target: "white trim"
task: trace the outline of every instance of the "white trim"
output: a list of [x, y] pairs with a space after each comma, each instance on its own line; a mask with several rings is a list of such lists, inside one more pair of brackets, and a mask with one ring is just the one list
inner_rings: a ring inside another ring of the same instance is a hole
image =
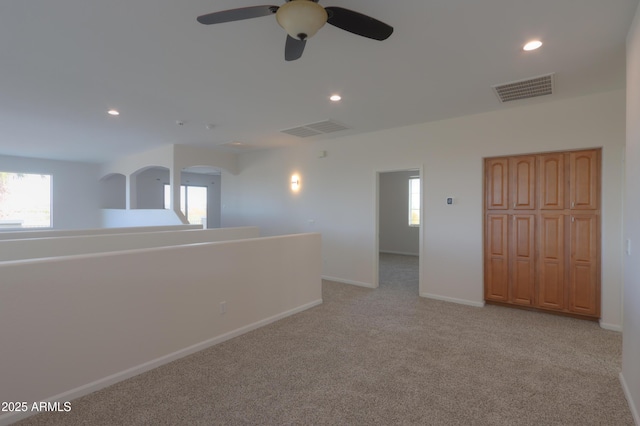
[[618, 332], [622, 332], [622, 326], [615, 324], [611, 324], [602, 322], [600, 319], [599, 324], [602, 329], [614, 331]]
[[419, 256], [419, 253], [415, 253], [401, 252], [396, 251], [380, 250], [380, 253], [389, 254], [401, 255], [412, 256]]
[[619, 377], [623, 391], [627, 401], [635, 423], [638, 426], [640, 426], [640, 414], [637, 408], [634, 403], [629, 389], [621, 371]]
[[464, 299], [453, 298], [445, 296], [443, 296], [427, 293], [420, 293], [420, 296], [423, 297], [432, 299], [437, 300], [449, 302], [465, 305], [476, 307], [485, 307], [485, 301], [480, 302], [472, 301]]
[[324, 280], [340, 283], [358, 286], [360, 287], [371, 288], [376, 288], [373, 284], [351, 280], [334, 277], [323, 275], [320, 277]]
[[[200, 351], [251, 331], [287, 317], [319, 305], [323, 303], [323, 299], [319, 299], [278, 314], [215, 337], [149, 361], [136, 366], [97, 380], [56, 395], [42, 400], [45, 402], [63, 402], [75, 399], [91, 393], [176, 360]], [[0, 415], [0, 426], [9, 425], [21, 419], [37, 414], [39, 412], [18, 412]], [[33, 403], [29, 401], [29, 406]]]

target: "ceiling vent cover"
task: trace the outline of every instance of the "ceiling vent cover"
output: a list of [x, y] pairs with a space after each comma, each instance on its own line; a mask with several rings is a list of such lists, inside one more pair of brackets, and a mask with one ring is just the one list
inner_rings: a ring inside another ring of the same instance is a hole
[[327, 121], [318, 122], [283, 130], [281, 132], [302, 138], [314, 136], [346, 130], [349, 128], [332, 120], [325, 120]]
[[554, 73], [550, 74], [524, 80], [498, 85], [492, 86], [493, 89], [501, 102], [505, 102], [553, 94], [554, 90]]

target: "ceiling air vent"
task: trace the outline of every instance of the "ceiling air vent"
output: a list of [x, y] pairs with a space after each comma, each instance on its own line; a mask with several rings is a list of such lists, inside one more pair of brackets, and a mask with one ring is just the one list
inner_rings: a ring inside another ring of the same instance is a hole
[[501, 102], [505, 102], [553, 94], [554, 88], [554, 73], [546, 75], [519, 81], [498, 85], [492, 86], [493, 89]]
[[348, 127], [331, 120], [325, 120], [327, 121], [318, 122], [283, 130], [281, 132], [302, 138], [320, 135], [329, 133], [336, 132], [348, 129]]

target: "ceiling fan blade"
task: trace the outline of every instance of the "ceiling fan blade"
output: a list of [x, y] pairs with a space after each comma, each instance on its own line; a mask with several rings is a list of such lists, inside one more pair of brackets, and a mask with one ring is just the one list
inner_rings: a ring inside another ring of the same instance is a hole
[[234, 21], [254, 18], [274, 14], [278, 10], [278, 6], [263, 5], [261, 6], [254, 6], [228, 10], [208, 14], [197, 17], [197, 21], [202, 24], [208, 25]]
[[299, 59], [302, 55], [306, 44], [306, 40], [299, 40], [288, 35], [287, 36], [285, 47], [285, 61], [291, 61]]
[[338, 7], [326, 7], [325, 9], [329, 15], [327, 22], [332, 25], [352, 33], [365, 37], [377, 40], [386, 40], [393, 32], [393, 27], [375, 19], [357, 12]]

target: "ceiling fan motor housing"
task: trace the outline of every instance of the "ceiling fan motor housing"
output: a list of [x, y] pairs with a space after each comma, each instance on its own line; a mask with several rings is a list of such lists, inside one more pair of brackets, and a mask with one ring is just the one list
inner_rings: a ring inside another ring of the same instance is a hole
[[276, 13], [276, 18], [279, 25], [292, 37], [299, 40], [304, 40], [313, 36], [327, 21], [328, 15], [324, 8], [312, 0], [292, 0], [279, 8]]

